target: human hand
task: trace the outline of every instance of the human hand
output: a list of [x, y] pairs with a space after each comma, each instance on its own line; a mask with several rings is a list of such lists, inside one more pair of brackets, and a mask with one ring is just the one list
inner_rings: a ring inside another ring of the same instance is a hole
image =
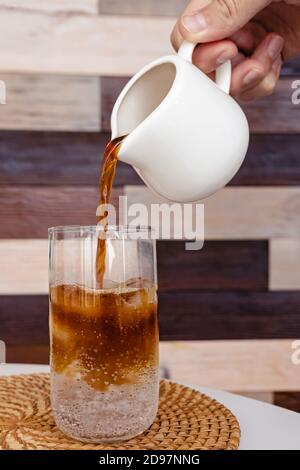
[[184, 39], [199, 44], [194, 51], [193, 60], [194, 64], [208, 74], [212, 72], [220, 65], [228, 60], [232, 60], [233, 68], [231, 94], [239, 99], [246, 101], [271, 94], [274, 90], [280, 74], [282, 61], [292, 58], [300, 54], [300, 0], [191, 0], [187, 7], [175, 26], [171, 38], [173, 46], [178, 49]]

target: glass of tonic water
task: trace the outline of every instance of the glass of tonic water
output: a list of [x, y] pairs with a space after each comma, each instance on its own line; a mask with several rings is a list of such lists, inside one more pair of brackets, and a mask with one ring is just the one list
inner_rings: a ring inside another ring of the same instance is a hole
[[49, 229], [50, 253], [49, 262], [50, 332], [51, 358], [51, 398], [52, 408], [57, 426], [70, 437], [87, 442], [111, 442], [129, 439], [145, 431], [152, 423], [157, 413], [159, 384], [158, 371], [158, 344], [156, 254], [155, 242], [151, 237], [151, 232], [148, 228], [108, 227], [105, 231], [102, 227], [91, 226], [87, 227], [57, 227]]

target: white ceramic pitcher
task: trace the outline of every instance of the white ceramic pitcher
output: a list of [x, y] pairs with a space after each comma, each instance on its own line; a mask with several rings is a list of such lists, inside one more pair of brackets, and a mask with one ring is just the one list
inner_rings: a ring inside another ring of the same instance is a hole
[[132, 165], [149, 188], [157, 194], [169, 200], [182, 202], [197, 201], [214, 193], [226, 185], [231, 180], [242, 164], [247, 151], [249, 139], [249, 130], [247, 120], [241, 108], [229, 94], [231, 77], [231, 63], [227, 62], [217, 69], [216, 83], [192, 64], [192, 56], [195, 44], [184, 42], [177, 54], [158, 59], [146, 66], [131, 79], [123, 89], [116, 102], [111, 116], [112, 138], [127, 135], [121, 146], [118, 159]]

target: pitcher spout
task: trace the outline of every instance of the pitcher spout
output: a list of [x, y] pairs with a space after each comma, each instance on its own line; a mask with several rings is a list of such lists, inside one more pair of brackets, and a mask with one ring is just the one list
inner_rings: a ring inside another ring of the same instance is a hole
[[[131, 137], [131, 134], [125, 136], [118, 151], [118, 160], [130, 165], [134, 167], [140, 168], [143, 166], [141, 160], [141, 156], [137, 155], [135, 149], [132, 136]], [[112, 138], [117, 138], [118, 136], [116, 133], [115, 137], [112, 133]]]

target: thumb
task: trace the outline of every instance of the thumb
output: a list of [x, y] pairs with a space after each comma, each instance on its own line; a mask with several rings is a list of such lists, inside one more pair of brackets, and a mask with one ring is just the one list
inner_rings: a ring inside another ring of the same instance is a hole
[[195, 43], [200, 42], [209, 42], [223, 39], [230, 36], [241, 28], [260, 11], [270, 4], [273, 0], [192, 0], [176, 25], [179, 34], [185, 39]]

